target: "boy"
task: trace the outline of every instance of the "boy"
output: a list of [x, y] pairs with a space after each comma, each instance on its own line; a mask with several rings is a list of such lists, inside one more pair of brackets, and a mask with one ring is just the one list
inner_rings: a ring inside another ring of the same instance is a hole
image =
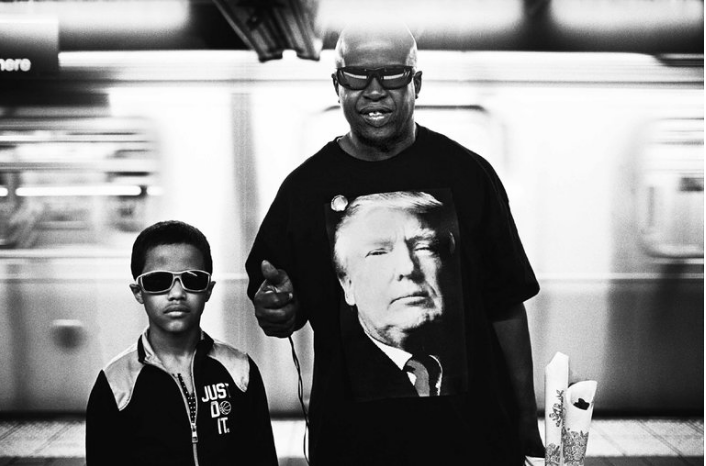
[[99, 374], [88, 401], [86, 424], [86, 460], [88, 466], [124, 465], [278, 465], [265, 391], [259, 370], [251, 357], [227, 344], [211, 339], [200, 327], [200, 317], [216, 283], [211, 280], [212, 261], [209, 242], [198, 229], [180, 221], [165, 221], [147, 227], [137, 238], [132, 249], [131, 268], [135, 283], [130, 286], [136, 300], [144, 306], [150, 324], [136, 343], [112, 360]]

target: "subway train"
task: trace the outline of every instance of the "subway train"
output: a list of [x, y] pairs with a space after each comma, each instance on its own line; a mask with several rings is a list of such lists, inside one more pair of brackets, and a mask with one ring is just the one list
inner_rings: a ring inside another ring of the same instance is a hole
[[[147, 318], [129, 290], [131, 243], [142, 228], [158, 220], [180, 219], [198, 226], [213, 244], [215, 289], [201, 323], [206, 331], [249, 352], [261, 368], [273, 416], [299, 416], [298, 375], [288, 340], [266, 337], [258, 326], [246, 291], [245, 259], [261, 221], [285, 175], [327, 142], [347, 130], [331, 81], [333, 53], [325, 49], [317, 62], [289, 56], [262, 64], [251, 52], [214, 50], [117, 53], [61, 53], [58, 78], [4, 84], [0, 89], [0, 355], [0, 413], [82, 413], [98, 370], [143, 332]], [[416, 122], [450, 136], [485, 157], [495, 167], [507, 189], [518, 230], [541, 286], [540, 294], [526, 303], [532, 339], [536, 394], [540, 411], [544, 404], [544, 368], [557, 351], [569, 356], [572, 379], [598, 381], [594, 415], [691, 414], [703, 412], [704, 222], [704, 158], [703, 55], [654, 56], [649, 54], [430, 50], [419, 53], [424, 85], [417, 101]], [[308, 325], [292, 337], [307, 398], [312, 372], [312, 334]]]

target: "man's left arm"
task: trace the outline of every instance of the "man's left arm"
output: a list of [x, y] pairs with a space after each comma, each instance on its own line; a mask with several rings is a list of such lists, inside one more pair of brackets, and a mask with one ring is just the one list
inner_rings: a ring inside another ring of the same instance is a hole
[[520, 417], [520, 434], [526, 456], [543, 458], [545, 456], [543, 443], [539, 432], [537, 407], [534, 388], [532, 352], [527, 317], [524, 305], [520, 303], [512, 306], [500, 315], [492, 322], [506, 361], [513, 389], [518, 405]]

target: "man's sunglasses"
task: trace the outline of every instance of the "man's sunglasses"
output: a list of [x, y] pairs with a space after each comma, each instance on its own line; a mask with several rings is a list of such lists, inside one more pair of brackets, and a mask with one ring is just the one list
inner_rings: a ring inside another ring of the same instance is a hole
[[207, 272], [199, 270], [188, 270], [180, 272], [174, 272], [158, 270], [145, 273], [136, 278], [137, 283], [145, 293], [151, 294], [164, 293], [171, 289], [178, 278], [184, 290], [197, 293], [207, 291], [211, 280], [211, 275]]
[[348, 67], [336, 68], [335, 77], [339, 84], [344, 87], [351, 90], [364, 90], [369, 84], [374, 76], [382, 87], [388, 90], [402, 88], [410, 83], [414, 74], [414, 68], [410, 66], [389, 66], [378, 68]]

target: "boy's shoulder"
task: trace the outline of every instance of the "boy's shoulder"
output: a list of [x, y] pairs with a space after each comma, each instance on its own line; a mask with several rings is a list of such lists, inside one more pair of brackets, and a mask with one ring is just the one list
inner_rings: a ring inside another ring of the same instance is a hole
[[134, 343], [112, 359], [106, 366], [103, 371], [113, 394], [119, 410], [124, 409], [129, 403], [139, 374], [144, 365], [139, 361], [138, 350], [138, 344]]
[[246, 392], [248, 387], [250, 376], [250, 368], [251, 360], [249, 356], [244, 352], [227, 343], [213, 339], [213, 344], [209, 352], [209, 357], [219, 362], [229, 373], [236, 385], [242, 392]]

